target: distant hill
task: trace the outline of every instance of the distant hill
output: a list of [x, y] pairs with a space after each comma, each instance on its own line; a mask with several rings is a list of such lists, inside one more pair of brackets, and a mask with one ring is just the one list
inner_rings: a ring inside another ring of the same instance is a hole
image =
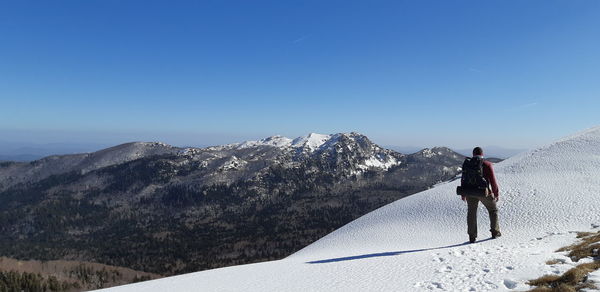
[[[502, 160], [523, 152], [527, 149], [514, 149], [498, 147], [490, 146], [488, 147], [484, 147], [485, 156], [490, 158], [487, 160]], [[417, 152], [424, 149], [420, 147], [408, 146], [385, 146], [385, 148], [393, 150], [402, 153], [408, 154]], [[459, 149], [454, 151], [462, 155], [467, 156], [472, 156], [472, 149]]]
[[[518, 149], [506, 148], [494, 146], [486, 146], [488, 147], [483, 147], [485, 156], [488, 157], [496, 157], [501, 159], [505, 159], [516, 155], [523, 152], [527, 151], [527, 149]], [[454, 151], [466, 156], [471, 156], [472, 152], [472, 148], [470, 149], [459, 149]]]
[[14, 142], [0, 141], [0, 161], [17, 161], [24, 162], [36, 160], [45, 157], [53, 155], [64, 155], [76, 153], [92, 152], [106, 147], [108, 145], [100, 144], [88, 144], [66, 143], [52, 143], [42, 144], [19, 142]]
[[0, 161], [7, 161], [26, 162], [36, 160], [44, 157], [44, 155], [25, 154], [5, 155], [1, 155], [0, 153]]

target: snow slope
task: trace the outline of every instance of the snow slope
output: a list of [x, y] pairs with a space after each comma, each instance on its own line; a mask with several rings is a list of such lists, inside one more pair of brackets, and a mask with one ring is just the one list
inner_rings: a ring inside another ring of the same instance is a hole
[[[548, 273], [561, 273], [574, 264], [566, 257], [553, 251], [576, 240], [573, 231], [585, 231], [600, 226], [600, 126], [566, 138], [545, 147], [530, 151], [504, 161], [495, 166], [501, 191], [499, 207], [502, 238], [489, 241], [488, 218], [483, 206], [479, 211], [479, 243], [466, 245], [466, 205], [454, 194], [458, 181], [442, 184], [429, 190], [397, 201], [372, 212], [352, 222], [283, 260], [224, 268], [188, 274], [108, 289], [114, 291], [437, 291], [457, 291], [522, 290], [527, 288], [526, 281]], [[565, 264], [545, 265], [545, 261], [558, 257]]]

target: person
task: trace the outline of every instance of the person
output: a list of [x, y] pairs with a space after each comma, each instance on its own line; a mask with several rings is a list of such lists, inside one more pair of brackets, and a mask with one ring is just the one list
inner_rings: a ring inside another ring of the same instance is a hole
[[467, 202], [468, 207], [467, 218], [469, 241], [470, 243], [474, 243], [477, 237], [477, 211], [479, 202], [481, 202], [486, 208], [489, 214], [491, 228], [490, 228], [492, 239], [501, 236], [498, 220], [498, 212], [497, 203], [499, 199], [499, 190], [493, 168], [492, 163], [483, 159], [483, 150], [480, 146], [473, 149], [473, 159], [479, 159], [483, 160], [481, 165], [483, 169], [483, 177], [487, 183], [488, 190], [491, 185], [491, 189], [486, 196], [462, 196], [462, 200]]

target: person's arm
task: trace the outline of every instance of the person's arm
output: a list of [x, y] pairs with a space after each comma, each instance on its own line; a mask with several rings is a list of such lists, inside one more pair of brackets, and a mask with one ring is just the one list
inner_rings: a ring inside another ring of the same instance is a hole
[[486, 161], [484, 164], [484, 171], [485, 177], [491, 185], [494, 196], [497, 200], [499, 197], [499, 189], [491, 162]]

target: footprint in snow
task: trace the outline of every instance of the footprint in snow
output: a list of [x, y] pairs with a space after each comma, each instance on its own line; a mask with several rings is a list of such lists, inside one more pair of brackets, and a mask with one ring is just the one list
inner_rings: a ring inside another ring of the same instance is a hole
[[432, 282], [427, 288], [431, 290], [438, 289], [443, 289], [443, 287], [442, 283], [436, 282]]
[[493, 289], [497, 289], [498, 287], [498, 285], [494, 284], [495, 283], [489, 281], [485, 281], [485, 282], [489, 288]]
[[508, 279], [504, 279], [503, 283], [505, 287], [509, 289], [513, 289], [516, 288], [516, 287], [518, 283], [515, 281]]
[[434, 258], [433, 261], [440, 262], [440, 263], [445, 261], [445, 258], [441, 257], [437, 257], [439, 258]]
[[450, 266], [447, 266], [443, 267], [437, 270], [438, 273], [448, 273], [452, 271], [454, 269]]

